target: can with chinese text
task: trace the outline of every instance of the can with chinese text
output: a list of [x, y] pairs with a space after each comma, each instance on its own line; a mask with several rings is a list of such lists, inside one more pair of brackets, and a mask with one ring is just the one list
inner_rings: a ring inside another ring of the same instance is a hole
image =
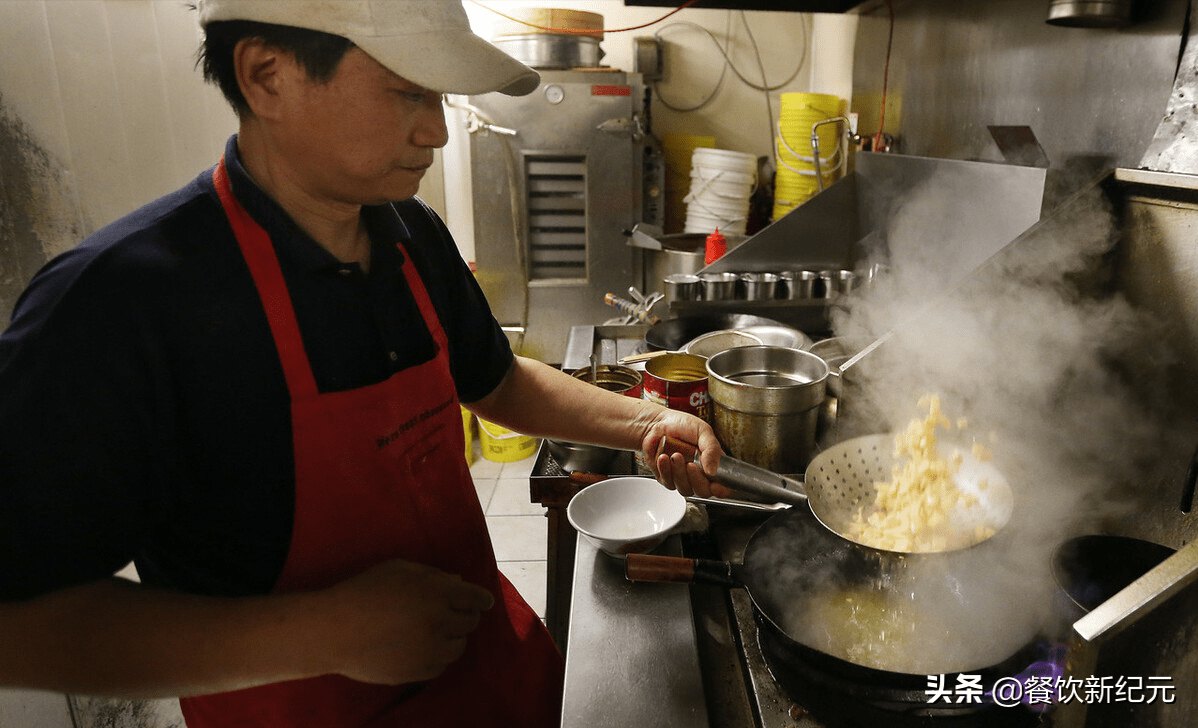
[[644, 398], [671, 409], [687, 412], [708, 421], [710, 417], [706, 358], [698, 355], [679, 353], [669, 353], [652, 358], [646, 363], [644, 378]]

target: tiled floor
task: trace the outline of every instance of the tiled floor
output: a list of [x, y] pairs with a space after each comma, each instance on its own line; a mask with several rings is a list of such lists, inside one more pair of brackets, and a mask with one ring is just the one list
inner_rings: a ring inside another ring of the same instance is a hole
[[506, 463], [493, 462], [480, 457], [477, 439], [474, 444], [476, 458], [470, 469], [487, 519], [497, 560], [501, 571], [543, 619], [546, 605], [546, 567], [547, 521], [544, 507], [529, 501], [529, 478], [535, 459], [535, 455], [524, 460]]

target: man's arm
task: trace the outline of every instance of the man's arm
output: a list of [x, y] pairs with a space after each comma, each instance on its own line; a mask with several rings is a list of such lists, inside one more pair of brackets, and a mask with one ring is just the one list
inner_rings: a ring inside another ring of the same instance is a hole
[[[714, 473], [722, 450], [710, 426], [695, 416], [662, 407], [650, 402], [617, 394], [585, 382], [533, 359], [517, 356], [506, 376], [495, 390], [479, 401], [466, 404], [467, 408], [482, 418], [528, 435], [594, 444], [619, 449], [645, 451], [661, 483], [687, 494], [728, 496], [731, 491], [709, 481], [704, 472]], [[676, 454], [671, 458], [657, 453], [661, 440], [666, 434], [699, 446], [702, 468]]]
[[182, 594], [148, 587], [114, 578], [70, 588], [25, 601], [0, 605], [0, 684], [68, 692], [130, 697], [172, 697], [220, 692], [280, 681], [334, 673], [367, 682], [397, 684], [433, 678], [461, 655], [466, 639], [495, 600], [488, 591], [432, 567], [391, 560], [326, 590], [259, 597], [223, 598]]

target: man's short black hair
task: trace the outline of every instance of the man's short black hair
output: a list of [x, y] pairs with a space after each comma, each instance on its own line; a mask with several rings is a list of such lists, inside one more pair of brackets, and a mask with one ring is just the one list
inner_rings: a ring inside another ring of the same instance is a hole
[[239, 116], [248, 111], [248, 104], [238, 85], [234, 67], [234, 50], [241, 39], [260, 38], [265, 44], [291, 54], [313, 82], [326, 82], [332, 78], [345, 54], [354, 45], [351, 41], [341, 36], [303, 28], [241, 20], [210, 22], [205, 28], [205, 37], [199, 52], [197, 65], [201, 66], [205, 80], [216, 83]]

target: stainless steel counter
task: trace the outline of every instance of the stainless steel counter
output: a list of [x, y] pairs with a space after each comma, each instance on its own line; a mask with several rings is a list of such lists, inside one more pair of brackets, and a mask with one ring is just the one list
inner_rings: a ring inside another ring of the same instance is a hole
[[[576, 544], [573, 589], [570, 615], [562, 727], [625, 728], [632, 726], [652, 726], [656, 728], [708, 728], [709, 722], [705, 702], [689, 588], [682, 584], [631, 583], [624, 576], [622, 561], [601, 552], [580, 535]], [[658, 554], [682, 555], [677, 535], [658, 548]]]

